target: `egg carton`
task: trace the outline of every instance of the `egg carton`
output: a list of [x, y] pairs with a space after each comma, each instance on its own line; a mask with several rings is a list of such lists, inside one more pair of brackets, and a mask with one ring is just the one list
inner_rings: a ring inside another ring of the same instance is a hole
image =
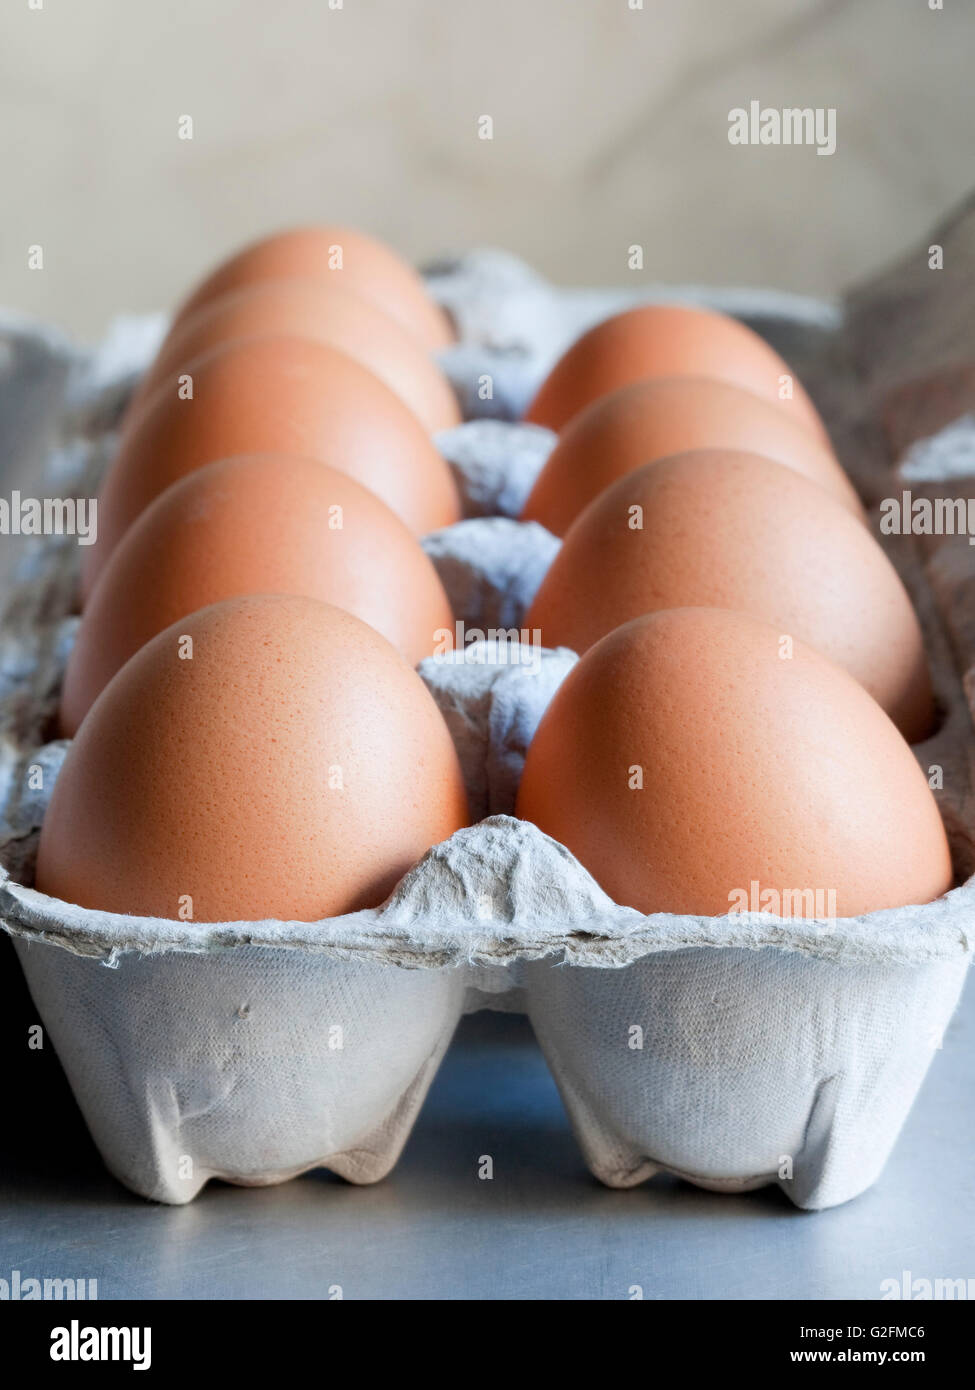
[[[32, 996], [107, 1167], [134, 1192], [167, 1203], [188, 1203], [212, 1177], [247, 1186], [275, 1183], [322, 1165], [356, 1184], [378, 1181], [394, 1166], [462, 1013], [484, 1007], [528, 1013], [591, 1171], [610, 1187], [632, 1187], [664, 1169], [706, 1189], [740, 1192], [775, 1182], [801, 1208], [826, 1208], [862, 1193], [880, 1174], [958, 1000], [973, 945], [975, 810], [970, 703], [975, 695], [975, 551], [965, 545], [891, 546], [922, 615], [943, 722], [917, 754], [944, 769], [939, 799], [962, 885], [935, 903], [818, 924], [753, 913], [712, 918], [642, 913], [613, 903], [567, 849], [512, 815], [525, 752], [546, 705], [577, 657], [511, 641], [558, 543], [543, 527], [515, 519], [554, 437], [516, 419], [558, 352], [590, 323], [631, 303], [669, 299], [702, 303], [738, 314], [787, 354], [814, 391], [868, 505], [892, 487], [889, 441], [879, 423], [892, 389], [881, 370], [898, 301], [890, 292], [879, 330], [857, 360], [856, 332], [878, 303], [868, 295], [853, 309], [766, 292], [641, 287], [626, 292], [556, 290], [511, 256], [482, 251], [431, 268], [428, 284], [457, 320], [460, 341], [443, 355], [468, 421], [437, 439], [460, 481], [466, 518], [424, 540], [471, 640], [463, 649], [419, 668], [453, 735], [467, 781], [474, 823], [430, 850], [379, 908], [319, 922], [182, 923], [88, 910], [51, 899], [32, 888], [38, 829], [67, 744], [50, 738], [60, 681], [78, 622], [69, 612], [79, 557], [75, 543], [48, 537], [26, 559], [0, 631], [0, 924], [13, 938]], [[18, 460], [26, 477], [46, 459], [46, 493], [89, 495], [113, 448], [119, 410], [165, 328], [162, 319], [122, 321], [96, 353], [81, 353], [54, 334], [12, 323], [0, 337], [0, 421], [47, 375], [52, 406], [19, 432]], [[937, 466], [940, 430], [965, 424], [928, 415], [928, 488], [958, 465]], [[899, 449], [911, 447], [911, 411], [901, 410]], [[913, 294], [902, 314], [923, 314]]]

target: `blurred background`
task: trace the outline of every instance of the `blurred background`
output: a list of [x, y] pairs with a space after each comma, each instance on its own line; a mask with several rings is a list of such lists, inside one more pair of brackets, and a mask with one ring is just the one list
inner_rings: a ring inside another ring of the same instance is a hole
[[[517, 252], [558, 282], [586, 284], [695, 280], [833, 293], [907, 249], [968, 192], [972, 179], [972, 56], [975, 52], [975, 5], [959, 0], [837, 0], [411, 0], [3, 0], [0, 10], [0, 156], [4, 204], [0, 228], [0, 305], [43, 317], [92, 340], [115, 313], [169, 307], [204, 269], [241, 242], [284, 224], [312, 220], [345, 221], [385, 237], [414, 260], [489, 243]], [[828, 158], [807, 147], [733, 146], [728, 142], [728, 113], [755, 100], [769, 107], [836, 107], [837, 150]], [[643, 271], [627, 266], [630, 246], [643, 247]], [[29, 247], [43, 248], [43, 269], [29, 269]], [[484, 115], [493, 121], [493, 139], [481, 139]]]

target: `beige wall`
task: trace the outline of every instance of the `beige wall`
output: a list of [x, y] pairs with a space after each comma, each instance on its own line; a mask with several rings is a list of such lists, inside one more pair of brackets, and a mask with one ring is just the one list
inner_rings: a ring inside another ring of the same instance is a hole
[[[641, 11], [628, 0], [346, 0], [334, 11], [327, 0], [4, 0], [0, 49], [0, 302], [95, 335], [113, 313], [168, 305], [207, 264], [245, 238], [295, 220], [344, 220], [381, 233], [414, 258], [485, 242], [517, 250], [555, 278], [578, 283], [627, 280], [626, 248], [643, 244], [648, 278], [764, 283], [806, 291], [833, 291], [911, 245], [972, 182], [972, 67], [975, 56], [975, 4], [947, 0], [939, 13], [924, 0], [645, 0]], [[808, 148], [736, 148], [728, 143], [728, 111], [755, 98], [767, 106], [836, 106], [838, 151], [826, 159]], [[477, 118], [488, 113], [494, 120], [494, 140], [477, 139]], [[43, 246], [44, 270], [27, 270], [28, 246]], [[193, 116], [194, 139], [178, 140], [178, 119]]]

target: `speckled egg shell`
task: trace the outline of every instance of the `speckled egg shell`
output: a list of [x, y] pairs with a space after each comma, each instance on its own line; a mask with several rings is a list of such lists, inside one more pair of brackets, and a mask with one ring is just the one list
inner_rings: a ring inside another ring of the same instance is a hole
[[154, 390], [198, 356], [221, 344], [268, 333], [305, 337], [344, 352], [374, 373], [411, 409], [429, 433], [456, 426], [461, 419], [458, 401], [443, 372], [408, 330], [362, 295], [328, 282], [294, 279], [263, 282], [211, 299], [179, 323], [167, 339], [129, 406], [128, 420], [134, 419]]
[[781, 634], [801, 639], [844, 667], [876, 698], [909, 740], [916, 741], [930, 732], [933, 702], [919, 622], [899, 576], [868, 529], [828, 492], [790, 469], [756, 455], [723, 450], [702, 450], [675, 456], [633, 471], [600, 495], [572, 524], [527, 616], [527, 627], [540, 629], [544, 646], [567, 646], [581, 653], [614, 628], [641, 614], [662, 609], [697, 605], [741, 610], [774, 624]]
[[268, 452], [287, 453], [319, 460], [359, 481], [387, 503], [417, 535], [460, 519], [460, 502], [450, 470], [413, 414], [380, 380], [345, 354], [306, 339], [268, 335], [216, 348], [187, 366], [192, 380], [193, 399], [179, 399], [176, 378], [156, 392], [112, 463], [99, 494], [97, 543], [86, 550], [81, 577], [85, 599], [112, 550], [141, 511], [171, 483], [205, 464], [236, 455]]
[[676, 453], [703, 448], [725, 448], [759, 453], [789, 467], [826, 488], [858, 516], [864, 515], [857, 493], [835, 456], [776, 404], [725, 382], [706, 378], [678, 377], [636, 381], [592, 402], [565, 426], [523, 509], [522, 519], [540, 522], [555, 535], [563, 536], [577, 515], [604, 489], [635, 468]]
[[[646, 306], [627, 311], [601, 322], [577, 340], [555, 365], [528, 411], [527, 419], [558, 431], [594, 399], [640, 379], [680, 376], [712, 377], [741, 387], [777, 404], [828, 448], [829, 442], [824, 426], [802, 385], [775, 351], [747, 326], [729, 317], [700, 309], [677, 306]], [[791, 381], [792, 397], [783, 399], [781, 394], [783, 377]]]
[[446, 725], [420, 679], [378, 632], [343, 610], [301, 596], [258, 596], [231, 599], [198, 611], [157, 635], [118, 672], [92, 707], [66, 757], [42, 827], [35, 880], [40, 891], [87, 908], [200, 921], [313, 920], [380, 904], [409, 866], [467, 821], [462, 775]]
[[846, 916], [936, 899], [953, 884], [948, 845], [935, 800], [910, 749], [880, 707], [846, 672], [801, 643], [783, 660], [778, 630], [748, 615], [705, 608], [670, 609], [634, 621], [608, 635], [584, 656], [558, 691], [529, 747], [516, 812], [568, 847], [614, 900], [642, 911], [720, 915], [754, 901], [780, 916]]
[[406, 525], [375, 495], [345, 475], [312, 460], [268, 455], [238, 458], [207, 465], [170, 486], [139, 517], [114, 550], [88, 601], [66, 669], [60, 704], [61, 733], [72, 737], [95, 698], [130, 656], [171, 623], [200, 608], [226, 598], [255, 593], [297, 594], [317, 598], [354, 614], [386, 637], [413, 667], [453, 628], [453, 612], [435, 569]]
[[207, 302], [227, 292], [266, 281], [287, 278], [317, 279], [327, 284], [343, 286], [367, 298], [409, 330], [428, 351], [439, 350], [453, 341], [454, 334], [445, 312], [430, 298], [420, 275], [392, 249], [376, 239], [346, 227], [321, 224], [287, 230], [256, 241], [225, 260], [196, 289], [177, 312], [175, 324]]

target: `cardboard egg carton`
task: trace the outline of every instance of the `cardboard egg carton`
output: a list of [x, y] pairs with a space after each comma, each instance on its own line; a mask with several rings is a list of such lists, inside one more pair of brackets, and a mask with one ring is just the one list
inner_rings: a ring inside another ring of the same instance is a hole
[[[665, 1169], [703, 1187], [737, 1192], [776, 1182], [800, 1208], [826, 1208], [863, 1192], [881, 1171], [957, 1003], [971, 954], [975, 900], [975, 807], [970, 703], [975, 696], [975, 551], [963, 538], [899, 539], [889, 548], [921, 612], [943, 721], [917, 755], [944, 770], [939, 799], [963, 885], [934, 903], [819, 924], [756, 913], [711, 918], [641, 913], [613, 903], [567, 849], [512, 815], [525, 752], [544, 709], [576, 658], [511, 640], [559, 543], [541, 527], [515, 517], [554, 440], [548, 431], [514, 422], [557, 354], [590, 323], [637, 300], [692, 300], [739, 314], [784, 351], [821, 403], [841, 454], [869, 506], [899, 486], [885, 410], [896, 401], [897, 450], [925, 451], [925, 489], [958, 472], [958, 430], [975, 432], [956, 384], [943, 420], [923, 392], [925, 436], [913, 435], [890, 324], [905, 332], [928, 311], [883, 281], [884, 308], [865, 290], [844, 317], [840, 307], [766, 292], [647, 288], [625, 292], [555, 290], [512, 257], [484, 251], [431, 269], [428, 283], [458, 322], [461, 340], [443, 356], [469, 421], [437, 439], [461, 482], [466, 519], [425, 539], [465, 629], [465, 649], [419, 668], [456, 741], [476, 822], [431, 850], [379, 908], [321, 922], [184, 923], [91, 911], [47, 898], [31, 887], [39, 826], [67, 745], [50, 737], [59, 684], [78, 620], [69, 614], [79, 548], [68, 538], [42, 540], [23, 566], [0, 632], [0, 924], [12, 936], [33, 997], [106, 1165], [133, 1191], [167, 1203], [189, 1202], [212, 1177], [246, 1185], [274, 1183], [321, 1165], [358, 1184], [379, 1180], [394, 1166], [462, 1013], [483, 1007], [527, 1012], [559, 1086], [588, 1166], [605, 1184], [628, 1188]], [[158, 320], [122, 322], [94, 355], [25, 325], [8, 325], [0, 371], [0, 417], [48, 374], [50, 406], [22, 434], [19, 461], [44, 494], [89, 495], [112, 451], [119, 408], [163, 332]], [[952, 230], [972, 275], [957, 270], [953, 294], [975, 289], [975, 247], [967, 221]], [[931, 370], [959, 374], [932, 326], [941, 354]], [[881, 324], [863, 339], [872, 312]]]

